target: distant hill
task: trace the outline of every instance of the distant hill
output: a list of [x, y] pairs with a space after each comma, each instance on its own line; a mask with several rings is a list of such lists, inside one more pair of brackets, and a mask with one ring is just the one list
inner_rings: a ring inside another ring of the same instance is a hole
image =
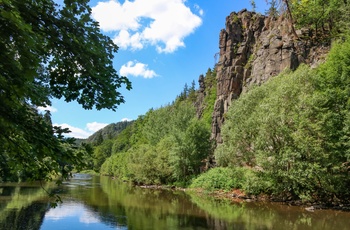
[[119, 122], [110, 124], [99, 130], [90, 136], [86, 139], [77, 139], [76, 142], [77, 144], [81, 144], [82, 142], [87, 143], [94, 143], [102, 141], [103, 140], [115, 138], [116, 136], [128, 126], [132, 124], [135, 121], [121, 121], [123, 122]]

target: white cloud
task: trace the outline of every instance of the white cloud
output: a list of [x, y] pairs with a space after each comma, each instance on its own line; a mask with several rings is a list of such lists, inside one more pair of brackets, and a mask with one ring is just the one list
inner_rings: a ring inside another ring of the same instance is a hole
[[87, 126], [87, 130], [89, 130], [91, 132], [95, 132], [103, 128], [109, 124], [103, 123], [93, 122], [91, 123], [87, 123], [86, 128]]
[[100, 2], [94, 7], [92, 7], [92, 16], [99, 22], [101, 30], [108, 31], [114, 31], [118, 30], [129, 29], [135, 31], [141, 26], [138, 22], [138, 17], [136, 17], [128, 6], [131, 4], [128, 0], [122, 5], [116, 0], [111, 0], [107, 2]]
[[93, 133], [76, 127], [74, 127], [68, 124], [64, 123], [62, 124], [52, 124], [55, 126], [59, 126], [63, 128], [68, 128], [71, 132], [67, 134], [64, 134], [64, 136], [69, 137], [82, 138], [86, 138], [88, 137]]
[[51, 112], [52, 113], [59, 111], [57, 109], [57, 108], [50, 106], [46, 106], [44, 107], [40, 106], [37, 108], [39, 112], [45, 112], [47, 110]]
[[124, 118], [120, 120], [123, 122], [127, 121], [131, 121], [133, 120], [128, 118]]
[[87, 123], [85, 129], [78, 128], [65, 123], [61, 124], [52, 124], [55, 126], [59, 126], [63, 128], [68, 128], [71, 132], [67, 134], [63, 134], [67, 137], [81, 138], [83, 139], [87, 138], [97, 131], [101, 129], [107, 125], [109, 125], [105, 123], [101, 123], [93, 122], [91, 123]]
[[141, 41], [141, 37], [139, 33], [136, 33], [131, 36], [130, 37], [130, 33], [126, 30], [121, 30], [117, 36], [113, 39], [113, 42], [118, 45], [121, 49], [127, 49], [129, 46], [133, 50], [143, 49], [143, 45]]
[[122, 66], [120, 70], [120, 74], [124, 76], [133, 76], [137, 77], [140, 76], [144, 78], [152, 78], [158, 76], [153, 70], [148, 69], [148, 65], [137, 61], [129, 61], [128, 63]]
[[127, 0], [122, 4], [115, 0], [111, 0], [107, 2], [100, 2], [94, 7], [92, 7], [92, 15], [100, 24], [102, 30], [108, 32], [117, 32], [114, 41], [117, 45], [124, 49], [130, 48], [134, 50], [143, 48], [147, 43], [155, 46], [158, 52], [170, 53], [175, 51], [180, 47], [185, 47], [184, 39], [193, 32], [198, 27], [202, 24], [202, 19], [199, 17], [203, 15], [203, 10], [197, 5], [193, 6], [200, 16], [194, 14], [186, 4], [186, 0], [135, 0], [131, 2]]

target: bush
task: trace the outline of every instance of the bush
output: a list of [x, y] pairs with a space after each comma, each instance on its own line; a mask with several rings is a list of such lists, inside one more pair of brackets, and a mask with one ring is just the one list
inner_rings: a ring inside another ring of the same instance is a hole
[[208, 191], [219, 190], [230, 190], [234, 188], [241, 188], [244, 183], [245, 177], [245, 169], [240, 168], [218, 167], [209, 170], [193, 180], [192, 184], [189, 186], [192, 188], [202, 188]]
[[128, 163], [128, 154], [126, 153], [119, 153], [115, 154], [110, 157], [102, 164], [100, 172], [103, 175], [114, 176], [123, 179], [127, 179], [131, 176], [129, 174]]

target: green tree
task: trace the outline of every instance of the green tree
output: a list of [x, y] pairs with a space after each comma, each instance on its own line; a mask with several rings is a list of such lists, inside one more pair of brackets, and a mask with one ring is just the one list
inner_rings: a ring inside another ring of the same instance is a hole
[[[276, 1], [280, 4], [283, 3], [285, 10], [288, 14], [291, 21], [296, 26], [300, 28], [301, 27], [312, 29], [315, 31], [314, 35], [321, 38], [325, 35], [333, 37], [348, 31], [349, 21], [350, 17], [348, 12], [350, 5], [349, 1], [337, 0], [287, 0], [289, 1], [283, 0], [284, 1]], [[272, 8], [272, 3], [276, 2], [275, 0], [270, 2]]]
[[197, 98], [196, 90], [195, 89], [195, 84], [196, 86], [194, 79], [191, 84], [191, 86], [188, 91], [188, 99], [190, 102], [195, 103], [195, 102]]
[[94, 165], [93, 169], [97, 172], [99, 172], [101, 167], [101, 166], [107, 158], [111, 156], [112, 152], [113, 141], [111, 140], [105, 140], [98, 146], [96, 146], [93, 152], [93, 159]]
[[252, 11], [255, 12], [256, 10], [256, 4], [254, 0], [250, 0], [251, 8], [252, 6]]
[[267, 3], [270, 4], [270, 6], [266, 13], [267, 13], [268, 16], [275, 18], [278, 16], [277, 1], [278, 0], [272, 0]]
[[131, 146], [130, 139], [132, 135], [132, 132], [133, 124], [132, 124], [128, 126], [114, 139], [112, 150], [112, 154], [120, 152], [124, 152], [128, 150]]
[[214, 110], [214, 107], [216, 99], [216, 93], [217, 89], [216, 84], [216, 72], [211, 70], [209, 67], [204, 78], [204, 88], [205, 88], [204, 92], [205, 98], [204, 96], [203, 111], [201, 118], [208, 127], [209, 129], [211, 128], [212, 118], [212, 114]]
[[0, 138], [0, 155], [5, 160], [2, 164], [3, 173], [14, 174], [19, 171], [32, 171], [32, 179], [44, 179], [49, 172], [60, 173], [66, 178], [70, 172], [60, 162], [71, 165], [76, 165], [80, 163], [76, 156], [65, 149], [61, 143], [70, 142], [61, 135], [69, 130], [54, 127], [46, 121], [44, 117], [36, 111], [36, 107], [51, 105], [51, 98], [62, 98], [68, 102], [75, 100], [85, 109], [101, 109], [105, 108], [115, 110], [119, 104], [124, 102], [124, 98], [117, 89], [124, 85], [130, 90], [131, 85], [127, 78], [118, 76], [112, 62], [114, 55], [118, 48], [109, 37], [102, 35], [99, 29], [98, 23], [91, 18], [91, 11], [87, 0], [65, 0], [63, 6], [58, 6], [51, 0], [32, 1], [28, 0], [2, 0], [0, 4], [0, 48], [2, 52], [0, 59], [0, 125], [1, 129]]
[[[268, 2], [270, 1], [266, 0], [266, 3], [271, 4], [271, 6], [270, 10], [274, 10], [275, 6], [278, 4], [280, 7], [283, 13], [286, 13], [292, 30], [293, 35], [297, 38], [298, 38], [298, 36], [295, 30], [295, 24], [293, 16], [291, 2], [293, 0], [281, 0]], [[274, 11], [270, 12], [271, 13]]]
[[194, 118], [188, 123], [188, 127], [182, 132], [174, 133], [174, 139], [175, 145], [171, 152], [170, 157], [170, 161], [174, 172], [174, 176], [178, 182], [187, 182], [194, 176], [199, 174], [201, 170], [201, 166], [204, 166], [204, 160], [210, 155], [211, 151], [210, 133], [204, 124], [204, 123], [195, 118]]
[[93, 144], [96, 146], [101, 145], [102, 144], [104, 140], [102, 134], [102, 132], [98, 132], [97, 135], [96, 139]]
[[350, 108], [349, 104], [350, 88], [349, 76], [350, 52], [350, 43], [347, 39], [344, 43], [335, 43], [325, 63], [313, 70], [305, 66], [299, 67], [295, 72], [282, 74], [272, 79], [262, 86], [254, 88], [234, 102], [228, 112], [222, 132], [224, 143], [217, 148], [215, 153], [218, 164], [222, 166], [243, 167], [253, 169], [256, 176], [266, 183], [257, 186], [255, 178], [251, 183], [251, 187], [255, 187], [255, 191], [261, 191], [278, 195], [310, 200], [316, 199], [328, 202], [340, 199], [348, 200], [349, 192], [346, 188], [350, 186], [349, 171], [349, 120]]

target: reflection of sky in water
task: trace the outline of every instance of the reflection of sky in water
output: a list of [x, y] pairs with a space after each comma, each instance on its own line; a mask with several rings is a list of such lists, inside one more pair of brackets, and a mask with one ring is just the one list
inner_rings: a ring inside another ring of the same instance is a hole
[[45, 215], [42, 226], [41, 225], [41, 230], [70, 229], [75, 229], [73, 230], [80, 229], [127, 229], [127, 226], [120, 226], [116, 225], [112, 226], [102, 222], [96, 213], [88, 209], [81, 203], [71, 202], [66, 201], [61, 205], [56, 208], [51, 208]]

